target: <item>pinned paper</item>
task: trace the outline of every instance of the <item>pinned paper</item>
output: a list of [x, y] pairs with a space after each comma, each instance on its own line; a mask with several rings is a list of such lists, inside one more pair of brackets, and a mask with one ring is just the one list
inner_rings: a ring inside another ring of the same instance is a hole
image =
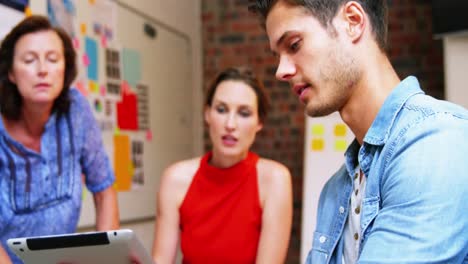
[[86, 37], [85, 40], [85, 52], [87, 55], [89, 59], [89, 66], [88, 64], [87, 71], [88, 79], [96, 81], [98, 80], [98, 49], [97, 44], [95, 40], [88, 37]]
[[346, 136], [346, 130], [347, 130], [345, 125], [343, 124], [337, 124], [336, 126], [335, 124], [334, 132], [335, 136], [343, 137]]
[[101, 28], [102, 28], [101, 24], [97, 23], [94, 23], [93, 26], [94, 33], [97, 35], [100, 35], [102, 30]]
[[313, 151], [323, 151], [324, 149], [324, 140], [320, 138], [321, 139], [313, 139], [311, 145], [312, 152]]
[[98, 99], [96, 99], [94, 104], [95, 108], [95, 111], [98, 113], [102, 112], [103, 110], [102, 102]]
[[137, 98], [136, 94], [131, 92], [126, 92], [122, 94], [122, 101], [117, 103], [117, 123], [120, 129], [134, 130], [138, 130], [138, 117]]
[[130, 170], [132, 163], [131, 159], [131, 155], [130, 140], [128, 135], [114, 135], [114, 164], [115, 174], [116, 178], [115, 187], [117, 191], [127, 191], [131, 189], [131, 181], [132, 175]]
[[317, 136], [323, 136], [324, 134], [325, 128], [324, 130], [324, 125], [322, 124], [314, 124], [312, 127], [312, 135]]
[[140, 54], [138, 51], [124, 48], [121, 55], [122, 59], [123, 71], [123, 79], [125, 79], [132, 87], [136, 87], [137, 83], [140, 81], [141, 75], [141, 63]]
[[335, 151], [339, 151], [342, 152], [346, 150], [347, 148], [347, 143], [345, 139], [338, 139], [336, 140], [335, 141]]

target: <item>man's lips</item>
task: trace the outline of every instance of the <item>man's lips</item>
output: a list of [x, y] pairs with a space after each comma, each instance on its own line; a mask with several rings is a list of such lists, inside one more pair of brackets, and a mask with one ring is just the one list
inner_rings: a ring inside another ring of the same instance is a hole
[[293, 86], [293, 90], [296, 95], [301, 96], [302, 92], [307, 88], [310, 86], [307, 84], [297, 84]]

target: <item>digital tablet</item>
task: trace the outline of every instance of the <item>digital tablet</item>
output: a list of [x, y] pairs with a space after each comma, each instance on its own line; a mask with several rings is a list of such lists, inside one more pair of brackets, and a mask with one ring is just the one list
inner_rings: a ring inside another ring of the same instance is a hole
[[24, 264], [56, 264], [60, 263], [81, 264], [130, 264], [132, 260], [136, 260], [141, 264], [153, 264], [152, 258], [132, 230], [126, 229], [103, 232], [91, 232], [47, 236], [17, 238], [8, 239], [7, 243], [9, 247], [17, 256], [23, 260]]

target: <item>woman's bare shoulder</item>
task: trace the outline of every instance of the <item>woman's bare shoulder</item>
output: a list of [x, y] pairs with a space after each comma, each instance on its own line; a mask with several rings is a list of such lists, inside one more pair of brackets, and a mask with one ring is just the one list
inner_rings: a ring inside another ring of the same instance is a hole
[[264, 176], [267, 180], [271, 178], [288, 178], [290, 177], [290, 173], [288, 168], [283, 164], [279, 162], [269, 159], [264, 158], [260, 158], [257, 164], [257, 170], [259, 174], [263, 179]]
[[171, 182], [175, 184], [190, 184], [193, 177], [199, 167], [201, 157], [194, 158], [181, 161], [176, 162], [172, 164], [165, 169], [163, 173], [163, 180]]

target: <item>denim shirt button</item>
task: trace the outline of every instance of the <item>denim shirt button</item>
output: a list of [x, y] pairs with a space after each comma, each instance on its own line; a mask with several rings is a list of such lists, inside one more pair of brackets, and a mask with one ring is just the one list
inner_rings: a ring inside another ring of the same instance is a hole
[[324, 236], [320, 236], [319, 241], [319, 242], [323, 244], [326, 240], [326, 237]]
[[342, 215], [343, 214], [345, 210], [343, 206], [340, 206], [339, 211]]

